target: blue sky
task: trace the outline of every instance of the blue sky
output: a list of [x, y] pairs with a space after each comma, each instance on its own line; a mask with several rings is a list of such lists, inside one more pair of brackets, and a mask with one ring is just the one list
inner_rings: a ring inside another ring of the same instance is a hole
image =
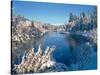
[[63, 23], [68, 21], [70, 11], [71, 12], [72, 12], [77, 15], [78, 15], [82, 12], [88, 13], [89, 12], [93, 12], [95, 8], [95, 6], [83, 5], [79, 5], [65, 4], [50, 3], [36, 2], [21, 1], [13, 1], [12, 6], [13, 10], [11, 11], [15, 14], [13, 15], [20, 15], [24, 16], [29, 19], [31, 20], [35, 20], [48, 23], [55, 24], [63, 24]]

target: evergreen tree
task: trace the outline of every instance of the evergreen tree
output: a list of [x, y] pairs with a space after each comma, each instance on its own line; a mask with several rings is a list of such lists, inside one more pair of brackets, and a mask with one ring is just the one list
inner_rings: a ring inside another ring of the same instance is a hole
[[73, 13], [71, 12], [69, 15], [69, 22], [73, 21], [74, 17]]

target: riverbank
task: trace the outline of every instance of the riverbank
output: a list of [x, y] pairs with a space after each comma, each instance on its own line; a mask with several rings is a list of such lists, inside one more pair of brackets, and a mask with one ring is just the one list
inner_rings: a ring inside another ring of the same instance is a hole
[[50, 72], [54, 72], [63, 71], [67, 70], [67, 68], [64, 64], [58, 63], [55, 62], [57, 61], [53, 61], [51, 57], [52, 57], [52, 54], [50, 54], [54, 51], [55, 47], [50, 47], [52, 48], [48, 47], [46, 48], [45, 53], [43, 53], [40, 45], [39, 46], [37, 53], [34, 52], [34, 48], [31, 49], [28, 53], [23, 55], [22, 59], [20, 64], [16, 65], [17, 64], [14, 64], [14, 68], [12, 70], [12, 74], [16, 74], [14, 73], [18, 74], [31, 73], [35, 73]]
[[68, 35], [68, 34], [72, 35], [76, 35], [83, 36], [83, 37], [91, 39], [91, 42], [94, 42], [96, 45], [97, 41], [97, 29], [92, 29], [94, 30], [91, 30], [87, 32], [83, 31], [85, 32], [81, 31], [73, 32], [59, 32], [60, 34], [64, 34]]

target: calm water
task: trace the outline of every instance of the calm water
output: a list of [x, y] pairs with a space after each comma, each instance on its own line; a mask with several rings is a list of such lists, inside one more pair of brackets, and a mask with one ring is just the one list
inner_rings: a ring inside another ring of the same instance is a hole
[[56, 47], [54, 52], [53, 53], [54, 57], [57, 62], [61, 62], [66, 64], [70, 63], [68, 62], [68, 58], [70, 57], [70, 48], [69, 50], [70, 46], [69, 48], [69, 43], [68, 43], [66, 38], [67, 38], [64, 34], [60, 34], [56, 32], [53, 32], [49, 33], [41, 38], [37, 39], [35, 43], [36, 44], [33, 44], [35, 49], [36, 49], [37, 52], [38, 45], [41, 44], [42, 44], [42, 49], [45, 50], [47, 46], [51, 46], [49, 47], [55, 46]]
[[[24, 45], [26, 45], [25, 48], [27, 45], [27, 48], [34, 47], [35, 49], [35, 53], [37, 50], [39, 45], [41, 44], [42, 45], [43, 53], [48, 45], [49, 46], [51, 47], [54, 46], [56, 47], [53, 53], [53, 57], [56, 62], [62, 63], [68, 66], [73, 63], [76, 63], [77, 57], [82, 58], [76, 55], [78, 54], [78, 53], [82, 55], [81, 50], [81, 48], [84, 48], [85, 47], [87, 52], [88, 54], [84, 53], [87, 55], [90, 53], [88, 52], [91, 52], [89, 47], [89, 50], [87, 45], [86, 47], [83, 45], [88, 42], [89, 42], [90, 39], [88, 38], [86, 38], [82, 36], [76, 35], [62, 34], [61, 34], [57, 32], [49, 32], [49, 33], [45, 35], [40, 38], [36, 38], [35, 41], [31, 41], [30, 43], [26, 44]], [[96, 68], [96, 62], [93, 62], [90, 66], [90, 69], [91, 68]], [[22, 51], [24, 50], [20, 50], [17, 55], [19, 54], [20, 57], [22, 56], [25, 51], [26, 50]], [[18, 60], [19, 58], [16, 58], [14, 63], [18, 64]], [[90, 59], [94, 61], [97, 59], [95, 58]], [[22, 60], [20, 58], [19, 62]], [[91, 65], [92, 65], [94, 67], [91, 67]], [[88, 68], [86, 69], [89, 69], [89, 67], [87, 66]], [[92, 64], [95, 64], [93, 65]]]

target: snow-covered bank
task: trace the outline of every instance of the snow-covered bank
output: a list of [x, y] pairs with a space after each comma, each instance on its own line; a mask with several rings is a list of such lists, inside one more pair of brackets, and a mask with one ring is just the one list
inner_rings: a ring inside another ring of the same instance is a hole
[[91, 38], [94, 43], [97, 43], [97, 29], [92, 29], [94, 30], [91, 30], [87, 32], [79, 31], [78, 33], [78, 31], [73, 34], [80, 35], [84, 36], [88, 38]]
[[32, 21], [24, 17], [19, 15], [20, 16], [12, 16], [12, 21], [11, 19], [12, 23], [11, 21], [12, 25], [11, 32], [12, 33], [11, 37], [12, 41], [12, 50], [14, 50], [14, 46], [15, 47], [20, 44], [25, 43], [30, 40], [34, 39], [35, 38], [41, 37], [47, 33], [48, 31], [52, 31], [56, 29], [56, 26], [54, 26], [50, 24], [40, 22], [36, 21], [32, 20], [34, 21]]
[[21, 63], [17, 65], [14, 65], [14, 70], [13, 68], [12, 73], [14, 73], [15, 75], [15, 73], [19, 74], [26, 73], [32, 73], [47, 72], [56, 72], [63, 71], [67, 70], [67, 68], [64, 64], [60, 63], [56, 63], [56, 61], [52, 60], [52, 56], [51, 55], [53, 54], [50, 54], [54, 51], [55, 47], [56, 46], [50, 47], [52, 48], [48, 47], [46, 49], [44, 54], [42, 51], [41, 46], [39, 46], [37, 53], [34, 52], [34, 48], [27, 53], [23, 55]]

